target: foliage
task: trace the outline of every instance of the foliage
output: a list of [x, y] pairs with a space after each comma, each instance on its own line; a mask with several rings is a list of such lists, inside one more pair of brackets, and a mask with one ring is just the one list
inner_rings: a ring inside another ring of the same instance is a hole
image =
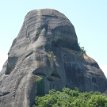
[[80, 47], [80, 49], [82, 53], [82, 54], [86, 54], [86, 49], [85, 51], [84, 47]]
[[55, 60], [55, 56], [53, 52], [52, 51], [48, 51], [47, 55], [49, 59], [50, 62], [54, 60]]
[[77, 89], [73, 90], [72, 90], [68, 88], [64, 88], [62, 91], [58, 91], [54, 90], [49, 91], [49, 94], [44, 95], [46, 96], [36, 97], [35, 102], [35, 106], [33, 107], [107, 107], [107, 97], [101, 94], [102, 93], [94, 92], [81, 92], [78, 90]]
[[79, 44], [80, 50], [82, 54], [86, 54], [86, 51], [83, 46], [80, 45], [80, 42]]

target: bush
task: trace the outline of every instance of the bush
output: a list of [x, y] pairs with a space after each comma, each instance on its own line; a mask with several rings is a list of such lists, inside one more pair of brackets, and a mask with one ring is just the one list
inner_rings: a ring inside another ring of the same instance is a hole
[[107, 97], [100, 95], [92, 95], [90, 100], [88, 100], [88, 103], [89, 107], [107, 107]]
[[65, 88], [61, 91], [57, 91], [53, 90], [49, 91], [49, 94], [44, 95], [46, 96], [36, 97], [35, 104], [35, 106], [33, 107], [107, 107], [107, 97], [101, 94], [102, 93], [94, 92], [81, 92], [78, 90], [77, 89], [73, 90], [72, 90], [68, 88]]
[[84, 47], [80, 47], [81, 52], [82, 54], [86, 54], [86, 49], [85, 51]]

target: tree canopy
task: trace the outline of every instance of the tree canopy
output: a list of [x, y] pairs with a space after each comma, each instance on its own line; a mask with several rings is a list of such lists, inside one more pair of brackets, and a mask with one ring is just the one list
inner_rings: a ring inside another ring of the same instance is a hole
[[62, 91], [50, 90], [48, 95], [47, 93], [45, 96], [40, 96], [36, 97], [35, 101], [35, 105], [32, 107], [107, 107], [107, 96], [105, 96], [98, 92], [81, 92], [77, 89], [73, 90], [68, 88], [65, 88]]

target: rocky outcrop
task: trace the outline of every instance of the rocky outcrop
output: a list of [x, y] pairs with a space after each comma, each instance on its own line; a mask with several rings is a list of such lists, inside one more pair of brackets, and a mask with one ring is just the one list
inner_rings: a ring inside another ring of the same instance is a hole
[[8, 54], [8, 58], [5, 64], [4, 65], [0, 75], [0, 107], [31, 107], [34, 103], [34, 99], [36, 95], [40, 95], [46, 93], [51, 89], [55, 89], [59, 90], [65, 87], [73, 88], [76, 87], [83, 91], [97, 91], [104, 92], [107, 88], [107, 81], [102, 71], [94, 60], [88, 56], [80, 49], [74, 27], [68, 19], [61, 13], [55, 10], [47, 9], [43, 9], [41, 10], [34, 10], [29, 12], [26, 16], [22, 27], [18, 35], [15, 40], [14, 40], [12, 45]]

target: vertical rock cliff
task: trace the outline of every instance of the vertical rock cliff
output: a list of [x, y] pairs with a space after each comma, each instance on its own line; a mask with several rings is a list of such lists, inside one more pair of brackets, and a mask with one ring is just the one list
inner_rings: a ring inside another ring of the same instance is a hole
[[76, 87], [83, 91], [97, 91], [104, 92], [107, 88], [107, 80], [104, 75], [102, 71], [99, 67], [95, 60], [86, 55], [80, 48], [78, 44], [78, 40], [75, 31], [74, 27], [66, 16], [59, 12], [55, 10], [49, 9], [42, 9], [40, 10], [34, 10], [29, 12], [26, 16], [22, 27], [18, 35], [13, 42], [13, 43], [8, 54], [8, 58], [4, 65], [2, 70], [0, 74], [0, 107], [32, 107], [36, 95], [41, 95], [48, 92], [51, 89], [55, 89], [59, 90], [65, 87], [73, 88]]

